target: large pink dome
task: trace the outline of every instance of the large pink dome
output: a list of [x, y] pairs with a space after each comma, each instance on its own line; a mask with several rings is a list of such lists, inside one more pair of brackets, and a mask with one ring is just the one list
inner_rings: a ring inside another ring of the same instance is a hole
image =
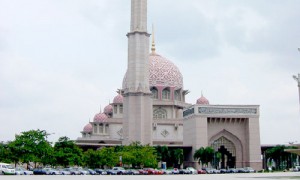
[[94, 122], [106, 122], [108, 118], [104, 113], [99, 113], [95, 115], [94, 118]]
[[[175, 89], [178, 89], [183, 88], [183, 77], [177, 66], [173, 63], [167, 59], [155, 53], [151, 53], [149, 57], [149, 63], [150, 61], [149, 68], [149, 83], [150, 87], [160, 86], [169, 87], [175, 87]], [[127, 73], [126, 73], [123, 80], [123, 88], [125, 89], [127, 85]]]
[[107, 105], [104, 109], [104, 113], [107, 114], [109, 114], [113, 112], [113, 106], [111, 105]]
[[115, 98], [114, 96], [113, 103], [119, 104], [122, 104], [123, 102], [123, 96], [120, 94], [118, 94]]
[[84, 127], [83, 132], [92, 132], [93, 129], [91, 124], [89, 123], [85, 126]]

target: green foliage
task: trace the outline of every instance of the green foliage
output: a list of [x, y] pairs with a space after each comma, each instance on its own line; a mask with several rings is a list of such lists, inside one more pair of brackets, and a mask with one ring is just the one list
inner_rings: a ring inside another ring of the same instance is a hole
[[8, 146], [11, 152], [11, 158], [15, 163], [20, 162], [26, 163], [33, 162], [47, 162], [48, 156], [50, 152], [51, 154], [51, 144], [47, 140], [48, 133], [44, 130], [38, 130], [40, 129], [36, 130], [31, 130], [26, 132], [22, 132], [20, 135], [16, 135], [15, 140], [11, 142], [10, 142]]
[[76, 165], [80, 165], [82, 164], [82, 160], [83, 154], [81, 149], [72, 141], [67, 137], [60, 137], [58, 141], [58, 142], [55, 143], [54, 148], [54, 154], [56, 161], [57, 164], [65, 167], [71, 165], [71, 166]]
[[288, 152], [285, 152], [285, 149], [292, 149], [296, 147], [288, 147], [283, 145], [279, 145], [267, 150], [266, 153], [266, 157], [269, 161], [272, 160], [275, 162], [275, 169], [277, 170], [281, 170], [289, 168], [291, 168], [293, 165], [294, 160], [295, 162], [296, 156]]
[[13, 162], [17, 162], [18, 160], [18, 158], [17, 157], [13, 158], [12, 159], [12, 154], [9, 148], [9, 146], [10, 142], [4, 143], [5, 142], [1, 142], [0, 145], [0, 162], [9, 163]]
[[183, 149], [179, 148], [171, 148], [173, 149], [166, 147], [168, 146], [158, 146], [156, 147], [157, 155], [157, 160], [162, 162], [166, 162], [168, 167], [179, 167], [183, 162]]
[[208, 166], [209, 163], [213, 162], [214, 158], [214, 156], [215, 152], [213, 148], [208, 146], [209, 147], [203, 148], [205, 147], [202, 147], [195, 151], [194, 155], [194, 159], [198, 159], [198, 163], [200, 164], [201, 163], [204, 165]]

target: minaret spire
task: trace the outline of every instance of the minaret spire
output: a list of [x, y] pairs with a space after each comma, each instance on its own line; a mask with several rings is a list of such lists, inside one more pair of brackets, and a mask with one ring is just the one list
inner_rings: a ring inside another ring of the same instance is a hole
[[139, 142], [144, 145], [148, 144], [152, 145], [152, 124], [153, 120], [152, 101], [152, 96], [149, 84], [149, 52], [150, 46], [149, 40], [150, 34], [147, 33], [147, 0], [131, 0], [131, 18], [130, 31], [127, 35], [128, 39], [128, 57], [127, 74], [126, 85], [123, 89], [123, 97], [124, 95], [123, 104], [123, 133], [124, 139], [121, 143], [125, 144], [129, 144], [132, 142]]
[[156, 51], [155, 44], [155, 35], [154, 26], [152, 23], [152, 45], [151, 50], [152, 54], [153, 54], [157, 53], [154, 51]]

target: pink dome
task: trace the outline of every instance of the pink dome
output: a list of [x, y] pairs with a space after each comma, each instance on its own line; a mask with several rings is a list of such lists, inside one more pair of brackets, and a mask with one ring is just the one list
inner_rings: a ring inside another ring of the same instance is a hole
[[104, 122], [109, 118], [103, 113], [99, 113], [95, 115], [94, 118], [94, 122]]
[[[149, 68], [149, 83], [150, 87], [158, 86], [171, 87], [175, 87], [175, 89], [178, 89], [183, 88], [183, 77], [177, 66], [173, 63], [167, 59], [155, 53], [151, 53], [149, 57], [149, 63], [150, 61]], [[127, 85], [127, 73], [126, 73], [123, 80], [123, 88], [125, 89]]]
[[104, 109], [104, 113], [107, 114], [109, 114], [113, 112], [113, 106], [111, 105], [107, 105]]
[[113, 103], [122, 104], [123, 102], [123, 96], [120, 94], [118, 94], [115, 98], [114, 96]]
[[85, 126], [84, 127], [83, 131], [86, 132], [92, 132], [93, 129], [91, 124], [89, 123]]
[[196, 103], [198, 104], [209, 105], [209, 101], [202, 95], [201, 96], [197, 101]]

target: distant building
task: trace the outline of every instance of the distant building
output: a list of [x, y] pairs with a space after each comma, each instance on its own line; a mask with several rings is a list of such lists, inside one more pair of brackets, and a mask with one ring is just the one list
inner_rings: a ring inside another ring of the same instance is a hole
[[164, 145], [172, 147], [180, 147], [185, 149], [185, 165], [197, 166], [197, 162], [193, 158], [194, 151], [202, 147], [211, 146], [222, 154], [220, 166], [223, 168], [238, 167], [245, 167], [250, 166], [256, 169], [262, 169], [260, 142], [259, 117], [259, 105], [211, 105], [201, 92], [200, 97], [195, 104], [185, 102], [185, 96], [190, 92], [183, 87], [183, 77], [178, 67], [169, 60], [157, 53], [155, 48], [154, 37], [153, 38], [151, 52], [149, 55], [149, 40], [150, 34], [147, 33], [147, 0], [131, 0], [131, 29], [128, 35], [128, 68], [123, 80], [123, 85], [111, 104], [107, 105], [102, 113], [101, 111], [95, 115], [93, 121], [88, 123], [81, 132], [82, 136], [78, 138], [76, 143], [83, 147], [93, 147], [112, 146], [124, 144], [128, 144], [134, 141], [138, 141], [143, 144], [158, 145]]

